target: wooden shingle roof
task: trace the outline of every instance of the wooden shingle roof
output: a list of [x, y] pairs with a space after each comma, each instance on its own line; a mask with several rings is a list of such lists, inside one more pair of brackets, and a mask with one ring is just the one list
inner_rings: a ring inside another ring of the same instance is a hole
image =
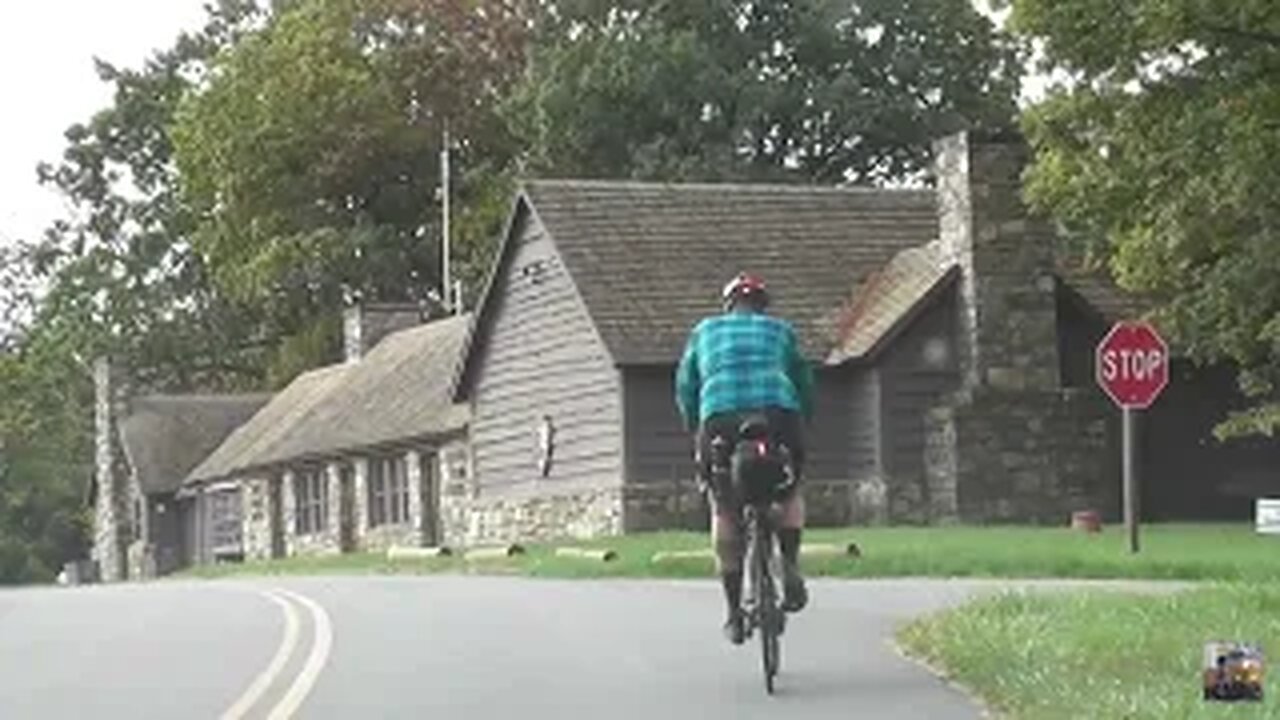
[[959, 265], [944, 263], [938, 240], [928, 244], [901, 251], [883, 267], [871, 273], [852, 293], [847, 303], [836, 311], [837, 340], [825, 362], [834, 366], [847, 361], [866, 359], [890, 341], [896, 332], [951, 280], [958, 276]]
[[938, 222], [934, 194], [929, 191], [738, 184], [671, 184], [606, 181], [543, 180], [525, 183], [524, 194], [561, 256], [616, 364], [668, 364], [676, 361], [691, 328], [702, 316], [719, 311], [719, 290], [739, 270], [760, 274], [770, 287], [776, 313], [794, 322], [807, 357], [822, 360], [832, 345], [829, 311], [843, 300], [858, 275], [886, 263], [901, 250], [930, 242], [937, 236]]
[[271, 397], [265, 394], [239, 395], [148, 395], [129, 399], [129, 413], [119, 422], [120, 445], [144, 493], [170, 492], [177, 489], [187, 474], [239, 427], [249, 420]]
[[263, 468], [304, 460], [334, 457], [365, 448], [445, 435], [466, 427], [467, 408], [453, 404], [449, 393], [451, 376], [470, 317], [461, 314], [389, 334], [357, 362], [327, 366], [300, 375], [230, 437], [186, 478], [190, 483], [208, 482]]

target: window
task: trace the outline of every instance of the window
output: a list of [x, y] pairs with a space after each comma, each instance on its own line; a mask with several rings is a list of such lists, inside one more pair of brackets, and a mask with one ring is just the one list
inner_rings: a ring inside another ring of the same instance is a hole
[[369, 523], [371, 527], [389, 524], [405, 523], [409, 521], [409, 492], [406, 463], [404, 456], [392, 456], [371, 459], [369, 463]]
[[313, 469], [297, 473], [294, 477], [294, 489], [296, 501], [295, 520], [295, 532], [299, 535], [313, 534], [324, 531], [327, 524], [328, 490], [325, 473], [322, 469]]
[[130, 542], [138, 540], [144, 540], [143, 507], [143, 500], [139, 497], [135, 497], [132, 506], [132, 513], [131, 526], [128, 532]]
[[213, 492], [208, 495], [210, 528], [210, 544], [215, 554], [239, 553], [242, 539], [242, 506], [239, 488], [228, 488]]
[[468, 478], [468, 459], [465, 447], [453, 447], [442, 452], [441, 465], [447, 482], [465, 482]]

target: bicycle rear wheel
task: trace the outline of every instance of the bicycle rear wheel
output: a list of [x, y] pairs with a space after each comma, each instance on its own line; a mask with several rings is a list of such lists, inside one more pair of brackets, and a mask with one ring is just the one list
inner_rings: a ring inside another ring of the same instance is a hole
[[758, 512], [754, 514], [753, 551], [753, 568], [755, 611], [758, 615], [762, 655], [762, 666], [767, 694], [774, 694], [774, 681], [780, 667], [779, 610], [770, 560], [773, 554], [773, 538], [763, 513]]

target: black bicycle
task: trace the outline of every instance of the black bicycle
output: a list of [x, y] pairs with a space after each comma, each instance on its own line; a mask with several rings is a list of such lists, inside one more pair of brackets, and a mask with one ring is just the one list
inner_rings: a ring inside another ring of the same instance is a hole
[[760, 630], [762, 661], [766, 691], [771, 695], [774, 691], [774, 681], [780, 669], [781, 661], [780, 637], [785, 629], [785, 615], [778, 600], [776, 577], [781, 577], [780, 556], [773, 531], [775, 523], [773, 509], [747, 505], [745, 509], [748, 544], [746, 564], [750, 581], [748, 600], [746, 632], [748, 639], [756, 630]]
[[776, 534], [779, 519], [777, 503], [783, 498], [793, 482], [789, 453], [785, 445], [773, 441], [767, 421], [763, 416], [751, 416], [740, 425], [737, 441], [729, 451], [727, 439], [717, 437], [713, 442], [720, 469], [728, 459], [731, 490], [740, 502], [742, 513], [740, 528], [745, 531], [746, 544], [745, 566], [750, 587], [745, 604], [746, 638], [760, 631], [763, 670], [766, 691], [772, 695], [781, 664], [780, 636], [785, 632], [786, 617], [778, 598], [778, 578], [782, 578], [781, 555]]

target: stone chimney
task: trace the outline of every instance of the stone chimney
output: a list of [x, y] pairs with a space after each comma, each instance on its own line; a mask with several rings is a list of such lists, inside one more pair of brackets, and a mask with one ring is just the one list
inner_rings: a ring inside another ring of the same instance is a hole
[[124, 387], [119, 381], [108, 357], [95, 358], [93, 369], [95, 392], [95, 492], [94, 526], [92, 557], [97, 562], [99, 578], [106, 583], [126, 579], [125, 539], [121, 525], [128, 517], [121, 499], [124, 488], [123, 479], [117, 471], [119, 464], [116, 454], [116, 422], [121, 413]]
[[427, 309], [415, 303], [365, 303], [357, 301], [344, 310], [343, 324], [344, 336], [344, 354], [346, 363], [356, 362], [381, 340], [389, 334], [424, 323], [429, 319]]
[[940, 238], [947, 263], [958, 263], [961, 269], [959, 330], [962, 374], [966, 391], [980, 386], [1016, 390], [1053, 390], [1060, 386], [1056, 317], [1053, 228], [1045, 219], [1031, 216], [1021, 199], [1021, 174], [1031, 152], [1023, 140], [1014, 134], [986, 135], [959, 132], [934, 143], [940, 218]]

